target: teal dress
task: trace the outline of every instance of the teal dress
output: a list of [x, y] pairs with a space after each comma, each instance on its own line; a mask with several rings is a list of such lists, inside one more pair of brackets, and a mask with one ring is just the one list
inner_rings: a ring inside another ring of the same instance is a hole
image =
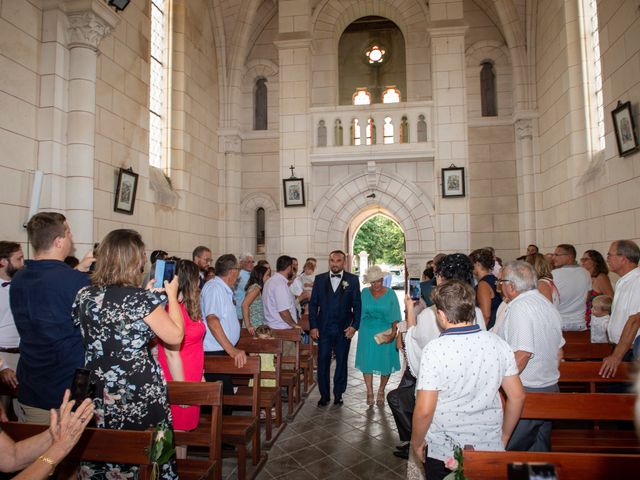
[[400, 308], [396, 294], [392, 289], [388, 288], [384, 295], [377, 299], [372, 296], [370, 289], [366, 288], [362, 293], [362, 308], [360, 326], [358, 333], [358, 339], [355, 366], [365, 374], [389, 375], [400, 369], [399, 353], [396, 349], [395, 341], [388, 344], [382, 344], [378, 345], [375, 341], [374, 336], [379, 333], [389, 329], [394, 321], [398, 322], [402, 320]]

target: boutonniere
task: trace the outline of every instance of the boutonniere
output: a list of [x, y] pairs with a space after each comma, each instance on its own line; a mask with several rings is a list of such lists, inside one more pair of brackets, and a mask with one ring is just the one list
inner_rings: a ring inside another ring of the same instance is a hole
[[342, 281], [341, 285], [342, 285], [343, 290], [345, 290], [349, 287], [349, 283], [346, 281]]

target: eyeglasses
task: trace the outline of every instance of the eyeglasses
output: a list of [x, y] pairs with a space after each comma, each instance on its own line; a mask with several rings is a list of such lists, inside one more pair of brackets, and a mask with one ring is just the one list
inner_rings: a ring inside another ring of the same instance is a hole
[[512, 283], [512, 281], [511, 280], [503, 279], [497, 279], [496, 281], [496, 285], [497, 284]]

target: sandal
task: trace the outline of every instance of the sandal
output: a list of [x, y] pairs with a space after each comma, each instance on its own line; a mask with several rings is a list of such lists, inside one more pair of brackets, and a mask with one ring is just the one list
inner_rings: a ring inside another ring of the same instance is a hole
[[374, 405], [374, 398], [373, 393], [367, 393], [367, 405], [371, 406]]
[[384, 391], [378, 391], [376, 402], [376, 405], [380, 407], [383, 407], [385, 404], [385, 398]]

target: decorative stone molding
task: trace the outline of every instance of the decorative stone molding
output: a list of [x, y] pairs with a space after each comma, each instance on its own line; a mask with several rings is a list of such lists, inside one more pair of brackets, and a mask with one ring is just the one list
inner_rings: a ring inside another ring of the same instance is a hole
[[246, 215], [253, 215], [257, 209], [261, 207], [264, 208], [267, 213], [278, 213], [278, 207], [270, 195], [262, 192], [256, 192], [251, 194], [250, 194], [244, 198], [241, 204], [241, 212]]
[[69, 23], [68, 31], [69, 33], [69, 47], [87, 47], [96, 51], [101, 40], [112, 31], [112, 27], [102, 18], [90, 11], [71, 13], [67, 15]]
[[519, 140], [524, 140], [526, 139], [531, 140], [533, 136], [533, 125], [531, 119], [520, 119], [516, 121], [516, 135]]

